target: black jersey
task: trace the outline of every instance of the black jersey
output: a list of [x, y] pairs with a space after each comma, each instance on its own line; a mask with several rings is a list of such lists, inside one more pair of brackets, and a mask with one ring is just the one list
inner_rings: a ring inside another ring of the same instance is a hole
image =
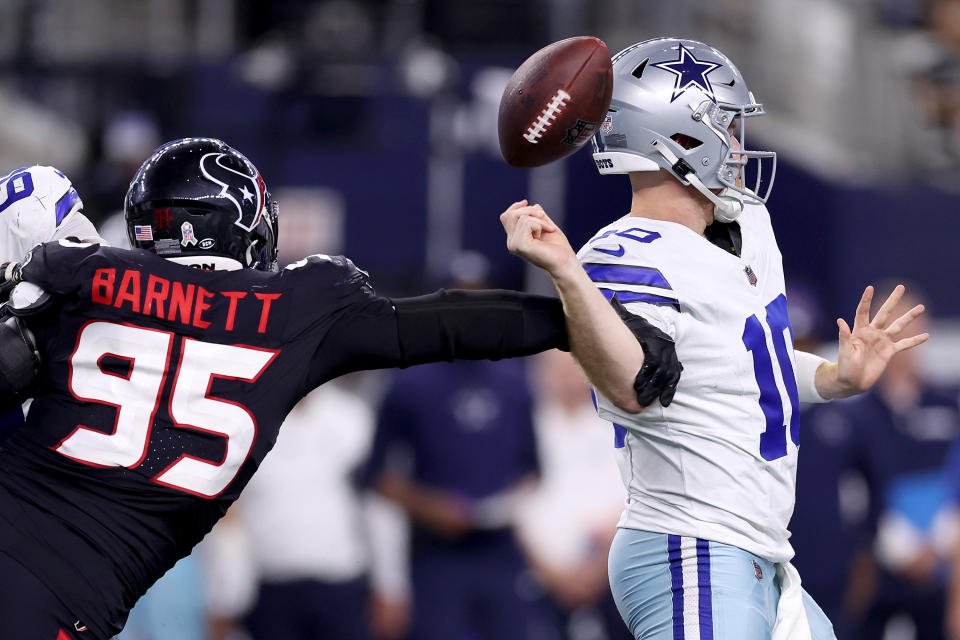
[[[209, 531], [239, 494], [274, 443], [282, 421], [299, 399], [324, 381], [349, 371], [449, 358], [451, 354], [404, 347], [403, 318], [390, 299], [376, 295], [365, 274], [344, 257], [312, 256], [275, 274], [251, 270], [209, 272], [175, 264], [144, 251], [52, 243], [38, 247], [22, 270], [23, 279], [43, 287], [61, 302], [53, 310], [29, 319], [44, 364], [38, 389], [24, 425], [0, 450], [0, 551], [18, 559], [49, 586], [95, 637], [108, 637], [119, 630], [136, 599]], [[413, 333], [424, 333], [431, 307], [419, 306]], [[524, 353], [558, 345], [559, 338], [550, 336]], [[438, 344], [454, 344], [449, 332], [440, 324]], [[559, 303], [549, 311], [563, 327]]]

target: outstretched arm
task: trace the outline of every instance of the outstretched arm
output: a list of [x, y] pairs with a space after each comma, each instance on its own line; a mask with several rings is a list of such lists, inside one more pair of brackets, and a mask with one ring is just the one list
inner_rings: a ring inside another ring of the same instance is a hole
[[864, 392], [872, 386], [883, 373], [890, 359], [898, 352], [920, 345], [929, 339], [929, 334], [925, 333], [897, 340], [902, 331], [925, 310], [923, 305], [917, 305], [896, 319], [891, 318], [893, 310], [904, 295], [905, 287], [899, 284], [880, 308], [871, 322], [869, 312], [874, 293], [872, 286], [866, 288], [856, 311], [853, 329], [840, 317], [837, 321], [839, 332], [839, 352], [837, 362], [821, 364], [816, 371], [815, 380], [817, 392], [826, 399], [842, 398]]
[[512, 205], [500, 216], [507, 235], [507, 249], [544, 270], [550, 275], [560, 296], [566, 318], [571, 351], [591, 382], [601, 394], [622, 410], [635, 413], [643, 410], [637, 399], [633, 383], [644, 362], [644, 353], [641, 345], [600, 292], [580, 265], [572, 248], [563, 233], [549, 218], [539, 205], [530, 206], [523, 200]]
[[322, 341], [313, 359], [313, 368], [305, 384], [311, 389], [325, 381], [352, 371], [396, 367], [460, 359], [497, 359], [530, 355], [552, 348], [568, 349], [565, 321], [560, 301], [554, 298], [503, 290], [462, 291], [456, 290], [441, 290], [432, 294], [410, 298], [372, 297], [344, 311]]

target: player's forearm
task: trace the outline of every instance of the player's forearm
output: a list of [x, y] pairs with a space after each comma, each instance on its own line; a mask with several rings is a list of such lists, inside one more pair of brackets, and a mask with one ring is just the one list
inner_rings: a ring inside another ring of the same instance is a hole
[[566, 323], [560, 301], [552, 298], [502, 290], [463, 291], [455, 290], [441, 290], [430, 295], [394, 300], [402, 358], [401, 366], [457, 359], [496, 359], [529, 355], [553, 348], [567, 349]]
[[319, 364], [304, 384], [309, 390], [330, 379], [353, 371], [397, 367], [461, 359], [497, 359], [530, 355], [552, 348], [568, 349], [565, 318], [560, 301], [555, 298], [525, 294], [513, 291], [441, 291], [413, 298], [376, 298], [345, 314], [328, 333], [314, 358]]
[[639, 412], [642, 408], [637, 401], [633, 382], [644, 361], [643, 349], [637, 340], [576, 261], [572, 261], [562, 268], [554, 270], [551, 274], [563, 304], [571, 350], [590, 381], [600, 393], [618, 407], [629, 412]]

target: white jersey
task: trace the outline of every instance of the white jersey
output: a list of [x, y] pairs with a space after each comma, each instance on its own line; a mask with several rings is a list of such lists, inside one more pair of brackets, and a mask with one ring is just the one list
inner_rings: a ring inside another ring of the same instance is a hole
[[68, 178], [55, 168], [46, 166], [21, 167], [0, 179], [0, 263], [21, 259], [37, 244], [69, 237], [75, 237], [84, 241], [101, 242], [93, 225], [81, 212], [82, 202]]
[[794, 507], [798, 433], [796, 420], [798, 401], [792, 331], [787, 314], [782, 260], [765, 206], [748, 204], [738, 220], [742, 234], [741, 256], [725, 251], [691, 229], [677, 223], [627, 216], [602, 229], [578, 254], [581, 264], [608, 298], [615, 293], [631, 312], [643, 316], [673, 337], [684, 370], [673, 402], [667, 409], [656, 403], [638, 416], [624, 412], [602, 397], [598, 398], [598, 414], [614, 423], [621, 471], [629, 498], [619, 526], [704, 539], [734, 545], [776, 563], [793, 557], [787, 526]]

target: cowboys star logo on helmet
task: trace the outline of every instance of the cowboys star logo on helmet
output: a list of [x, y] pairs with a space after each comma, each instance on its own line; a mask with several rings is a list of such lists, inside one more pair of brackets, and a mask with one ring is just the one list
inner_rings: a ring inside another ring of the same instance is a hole
[[736, 66], [720, 51], [703, 43], [687, 39], [660, 38], [631, 45], [613, 57], [614, 85], [608, 115], [594, 137], [594, 160], [601, 175], [664, 170], [685, 185], [697, 190], [714, 205], [714, 219], [729, 223], [738, 217], [746, 204], [764, 204], [769, 197], [776, 173], [776, 152], [751, 148], [748, 142], [746, 120], [764, 114], [763, 105], [757, 103]]
[[679, 43], [679, 56], [677, 60], [654, 63], [653, 66], [675, 74], [676, 78], [671, 102], [673, 102], [689, 88], [694, 87], [700, 88], [715, 104], [717, 101], [711, 84], [708, 75], [722, 66], [717, 63], [698, 60], [691, 51], [684, 47], [683, 43]]
[[[234, 205], [238, 213], [236, 224], [247, 231], [251, 230], [258, 224], [263, 208], [265, 186], [259, 174], [252, 176], [241, 172], [224, 165], [221, 161], [227, 155], [223, 153], [208, 153], [201, 157], [200, 167], [204, 177], [221, 187], [218, 197], [226, 198]], [[244, 178], [249, 181], [250, 185], [243, 185], [238, 189], [236, 185], [236, 180], [230, 174]]]

